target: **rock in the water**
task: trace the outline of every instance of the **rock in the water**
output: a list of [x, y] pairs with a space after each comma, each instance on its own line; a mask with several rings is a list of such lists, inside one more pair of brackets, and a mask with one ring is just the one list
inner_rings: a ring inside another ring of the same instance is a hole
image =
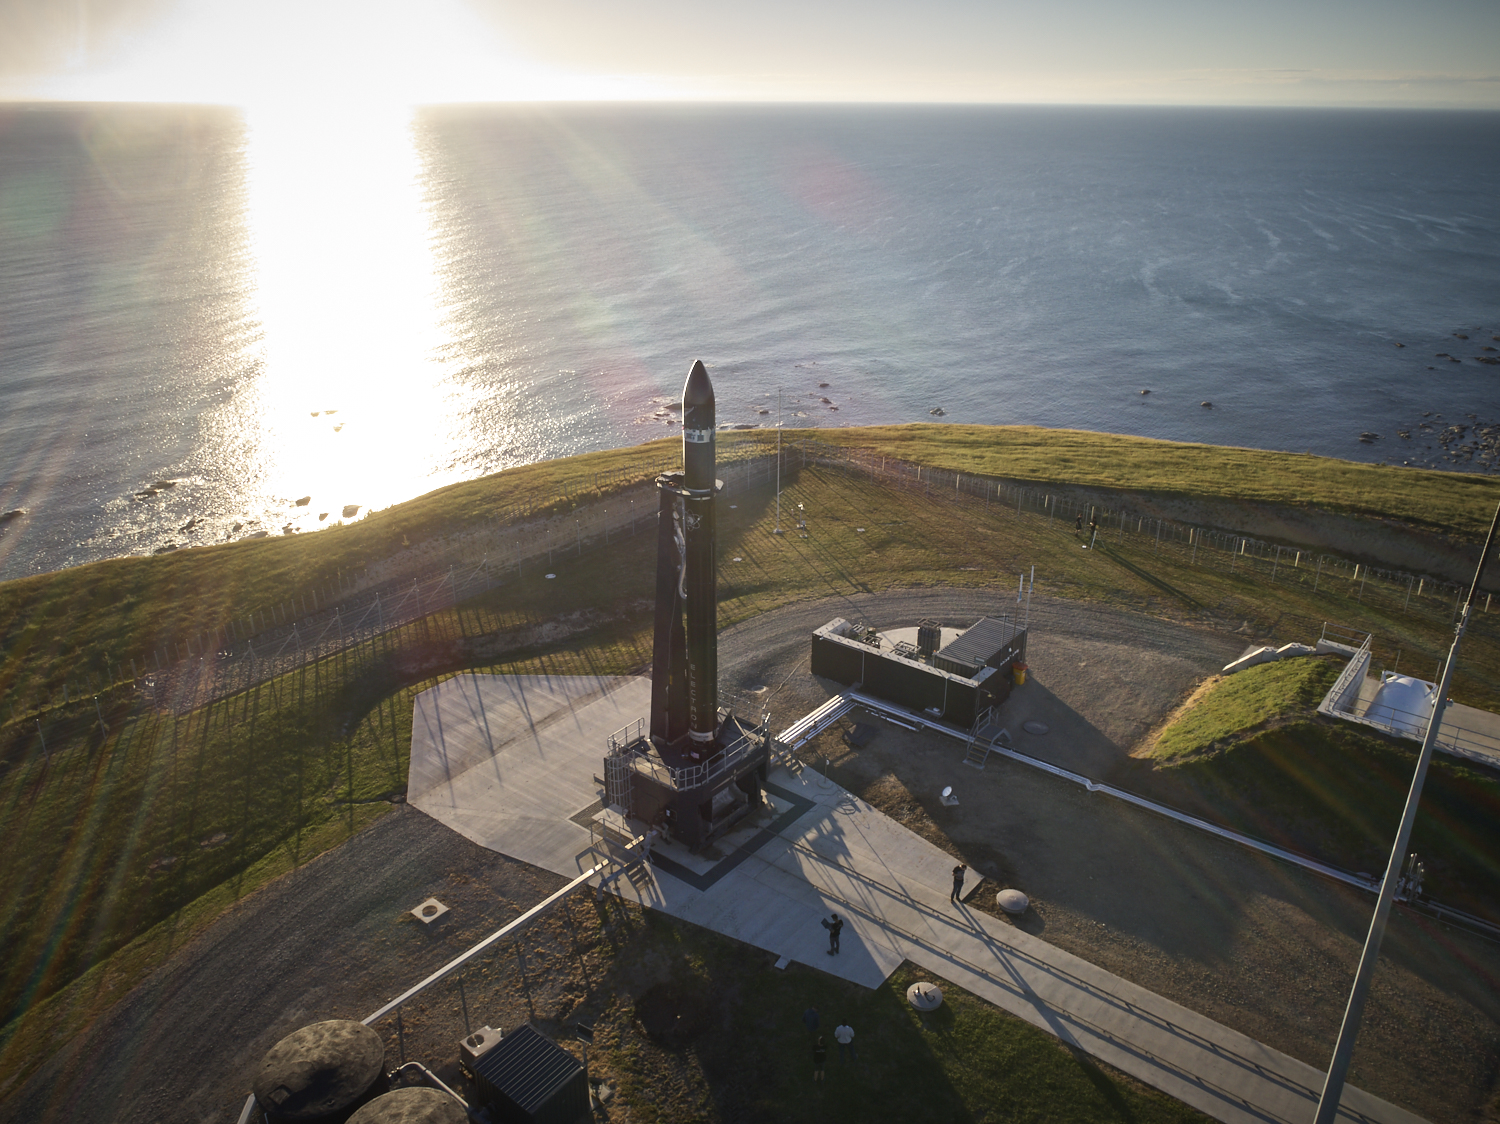
[[193, 516], [178, 530], [181, 532], [191, 532], [198, 525], [199, 521], [197, 516]]
[[828, 388], [830, 384], [826, 382], [822, 382], [818, 384], [820, 389], [824, 389]]
[[294, 501], [296, 506], [301, 507], [309, 505], [311, 498], [309, 494]]
[[23, 517], [28, 513], [26, 508], [18, 508], [0, 513], [0, 526]]
[[946, 415], [946, 411], [940, 407], [935, 407], [929, 410], [929, 415], [941, 417]]
[[1142, 395], [1149, 395], [1152, 391], [1149, 389], [1141, 389], [1139, 393]]
[[1452, 333], [1454, 337], [1463, 340], [1469, 340], [1469, 335], [1459, 332]]
[[1205, 408], [1212, 408], [1212, 402], [1205, 400], [1200, 403], [1201, 406]]
[[343, 506], [342, 513], [342, 518], [351, 518], [357, 514], [360, 509], [360, 505], [351, 504]]
[[151, 487], [157, 489], [169, 489], [175, 487], [176, 481], [163, 479], [154, 481]]
[[1394, 342], [1393, 345], [1397, 348], [1404, 348], [1404, 344], [1399, 342]]
[[153, 553], [158, 555], [179, 550], [178, 545], [174, 543], [168, 543], [156, 549]]

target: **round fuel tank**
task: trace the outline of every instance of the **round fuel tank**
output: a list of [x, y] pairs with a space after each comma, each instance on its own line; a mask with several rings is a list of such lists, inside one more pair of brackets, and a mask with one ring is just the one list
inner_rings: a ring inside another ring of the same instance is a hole
[[452, 1097], [436, 1089], [414, 1087], [390, 1091], [365, 1104], [350, 1117], [348, 1124], [467, 1124], [467, 1115], [463, 1107]]
[[341, 1124], [362, 1104], [388, 1087], [384, 1066], [384, 1045], [378, 1033], [356, 1021], [334, 1020], [309, 1025], [285, 1037], [267, 1052], [252, 1088], [256, 1099], [271, 1121], [301, 1124]]

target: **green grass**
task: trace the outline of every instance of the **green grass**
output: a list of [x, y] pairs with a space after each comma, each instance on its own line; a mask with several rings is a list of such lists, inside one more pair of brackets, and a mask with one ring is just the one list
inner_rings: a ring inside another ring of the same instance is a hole
[[[510, 520], [517, 512], [555, 513], [606, 497], [647, 478], [674, 444], [666, 440], [526, 466], [443, 488], [350, 524], [310, 534], [208, 546], [160, 556], [117, 559], [0, 584], [0, 702], [13, 706], [60, 692], [64, 679], [118, 679], [129, 659], [284, 602], [287, 598], [391, 558], [414, 546]], [[1313, 508], [1399, 521], [1466, 539], [1480, 539], [1500, 496], [1500, 481], [1476, 475], [1387, 468], [1325, 458], [1044, 428], [920, 424], [916, 425], [788, 432], [791, 442], [803, 436], [958, 471], [1037, 483], [1054, 483]], [[744, 456], [773, 447], [767, 433], [748, 431], [722, 435], [723, 456]]]
[[416, 546], [521, 517], [554, 513], [605, 497], [649, 478], [670, 443], [662, 442], [530, 465], [446, 487], [354, 522], [311, 534], [267, 538], [186, 549], [159, 556], [120, 558], [0, 583], [0, 701], [19, 707], [35, 698], [60, 694], [65, 679], [77, 682], [85, 675], [114, 682], [129, 676], [128, 660], [283, 603], [292, 597], [394, 557]]
[[[773, 1121], [783, 1124], [909, 1120], [946, 1124], [970, 1121], [1177, 1122], [1207, 1119], [1183, 1104], [1062, 1045], [1055, 1037], [908, 963], [873, 991], [800, 965], [777, 971], [765, 953], [690, 925], [647, 914], [642, 933], [625, 957], [674, 964], [673, 985], [707, 1000], [714, 1018], [706, 1032], [676, 1052], [649, 1042], [630, 1025], [628, 987], [595, 1030], [601, 1074], [614, 1081], [633, 1118], [676, 1124], [724, 1120]], [[816, 1006], [829, 1053], [824, 1083], [813, 1082], [812, 1037], [802, 1022], [802, 1012]], [[921, 979], [941, 985], [945, 1004], [931, 1015], [918, 1014], [905, 999], [906, 987]], [[860, 1062], [841, 1061], [831, 1032], [843, 1020], [854, 1028]]]
[[1314, 708], [1339, 676], [1342, 661], [1328, 658], [1296, 658], [1259, 665], [1228, 676], [1218, 683], [1159, 735], [1151, 753], [1157, 760], [1170, 761], [1222, 747], [1287, 714], [1305, 715]]
[[[1131, 782], [1131, 787], [1244, 832], [1355, 872], [1383, 873], [1414, 772], [1418, 746], [1334, 719], [1290, 718], [1240, 739], [1226, 749], [1188, 759]], [[1428, 870], [1426, 891], [1440, 901], [1500, 922], [1500, 780], [1494, 773], [1438, 753], [1430, 766], [1409, 849], [1421, 854]]]
[[1474, 474], [1379, 466], [1310, 455], [1157, 440], [1119, 435], [1028, 426], [917, 424], [810, 431], [817, 439], [946, 469], [1028, 482], [1064, 484], [1319, 509], [1367, 517], [1388, 518], [1469, 540], [1481, 540], [1500, 499], [1500, 479]]
[[[1152, 767], [1133, 770], [1130, 787], [1247, 833], [1349, 870], [1382, 873], [1415, 770], [1417, 743], [1316, 714], [1316, 706], [1341, 671], [1338, 660], [1299, 658], [1247, 668], [1216, 683], [1163, 730], [1153, 749]], [[1431, 763], [1410, 845], [1427, 864], [1427, 893], [1444, 902], [1500, 921], [1495, 903], [1500, 900], [1500, 779], [1495, 773], [1438, 753]]]

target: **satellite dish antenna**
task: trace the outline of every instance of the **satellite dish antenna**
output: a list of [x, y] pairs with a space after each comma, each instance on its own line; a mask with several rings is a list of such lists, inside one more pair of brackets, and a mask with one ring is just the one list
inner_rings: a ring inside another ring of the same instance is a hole
[[942, 791], [941, 796], [945, 799], [952, 796], [952, 785], [948, 786], [945, 786]]

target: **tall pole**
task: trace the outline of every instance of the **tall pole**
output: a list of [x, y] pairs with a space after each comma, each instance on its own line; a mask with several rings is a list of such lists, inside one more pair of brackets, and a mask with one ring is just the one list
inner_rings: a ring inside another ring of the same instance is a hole
[[1408, 798], [1382, 883], [1376, 907], [1356, 974], [1315, 1118], [1314, 1124], [1334, 1124], [1370, 985], [1407, 850], [1426, 774], [1441, 724], [1458, 651], [1500, 522], [1500, 506], [1497, 506], [1468, 597], [1455, 630], [1455, 637], [1444, 666], [1428, 727], [1421, 749]]
[[780, 525], [781, 475], [782, 447], [782, 389], [778, 387], [777, 457], [776, 474], [776, 520], [773, 534], [780, 535], [784, 533]]

